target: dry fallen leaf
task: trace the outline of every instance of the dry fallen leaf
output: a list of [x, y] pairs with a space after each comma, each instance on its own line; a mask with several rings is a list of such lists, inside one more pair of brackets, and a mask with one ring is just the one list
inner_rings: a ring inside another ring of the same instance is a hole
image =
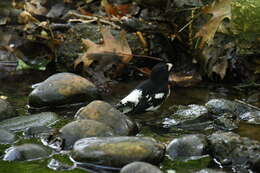
[[203, 9], [203, 13], [208, 14], [212, 14], [212, 16], [210, 20], [196, 33], [195, 38], [201, 37], [202, 39], [200, 42], [199, 48], [203, 48], [205, 44], [206, 43], [210, 44], [213, 39], [216, 32], [223, 19], [228, 18], [230, 19], [231, 17], [231, 4], [232, 0], [215, 0], [213, 3], [207, 6]]
[[101, 28], [101, 32], [103, 39], [103, 44], [97, 44], [88, 39], [82, 39], [83, 44], [88, 48], [87, 50], [82, 56], [75, 60], [74, 65], [75, 70], [79, 64], [83, 63], [84, 68], [88, 68], [94, 61], [98, 64], [95, 70], [100, 71], [106, 72], [107, 71], [115, 64], [117, 68], [116, 72], [119, 73], [115, 75], [115, 76], [119, 75], [123, 68], [126, 63], [127, 65], [132, 58], [132, 53], [127, 41], [125, 37], [125, 33], [121, 31], [121, 36], [119, 40], [115, 39], [113, 35], [111, 33], [108, 28]]

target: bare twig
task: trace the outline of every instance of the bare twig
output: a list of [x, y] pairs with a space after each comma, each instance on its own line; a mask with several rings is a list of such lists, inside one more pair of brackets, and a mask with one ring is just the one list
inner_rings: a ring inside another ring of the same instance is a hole
[[107, 20], [104, 19], [104, 18], [97, 16], [88, 16], [79, 14], [75, 12], [74, 12], [71, 11], [67, 13], [66, 17], [71, 17], [71, 16], [79, 18], [80, 19], [71, 19], [68, 21], [78, 21], [84, 23], [99, 22], [110, 25], [115, 28], [118, 29], [122, 28], [111, 21]]
[[236, 99], [235, 100], [235, 101], [241, 104], [245, 105], [249, 107], [257, 110], [260, 111], [260, 108], [257, 107], [252, 105], [240, 100]]

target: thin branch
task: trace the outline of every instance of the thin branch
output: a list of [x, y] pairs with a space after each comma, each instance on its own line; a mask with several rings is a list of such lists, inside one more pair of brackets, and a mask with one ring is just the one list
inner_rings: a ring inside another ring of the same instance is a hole
[[252, 105], [240, 100], [236, 99], [234, 100], [239, 103], [240, 103], [249, 107], [257, 110], [260, 111], [260, 108], [257, 107]]

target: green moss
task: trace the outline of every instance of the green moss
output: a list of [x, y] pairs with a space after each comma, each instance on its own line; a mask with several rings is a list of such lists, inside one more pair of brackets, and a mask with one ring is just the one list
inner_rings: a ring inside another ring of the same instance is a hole
[[[34, 172], [41, 173], [57, 173], [57, 171], [55, 171], [51, 169], [50, 170], [47, 166], [49, 160], [27, 161], [29, 162], [9, 162], [0, 160], [0, 172], [19, 173], [36, 173]], [[74, 169], [76, 170], [66, 171], [59, 171], [59, 173], [86, 173], [88, 172], [78, 169]]]
[[210, 156], [206, 155], [204, 156], [203, 156], [194, 160], [182, 161], [174, 160], [168, 159], [170, 158], [165, 158], [162, 164], [163, 165], [162, 168], [163, 171], [166, 172], [170, 170], [174, 170], [178, 173], [188, 173], [195, 172], [202, 169], [207, 168], [210, 163], [212, 160], [212, 158]]

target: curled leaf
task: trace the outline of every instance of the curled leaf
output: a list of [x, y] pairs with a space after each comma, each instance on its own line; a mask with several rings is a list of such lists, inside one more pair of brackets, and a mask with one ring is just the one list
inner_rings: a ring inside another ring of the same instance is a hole
[[201, 37], [199, 48], [203, 48], [206, 43], [211, 44], [211, 42], [213, 39], [216, 32], [222, 21], [226, 18], [231, 18], [231, 4], [232, 0], [215, 0], [213, 3], [207, 6], [203, 9], [203, 13], [208, 14], [212, 14], [212, 16], [210, 20], [196, 33], [195, 38]]

